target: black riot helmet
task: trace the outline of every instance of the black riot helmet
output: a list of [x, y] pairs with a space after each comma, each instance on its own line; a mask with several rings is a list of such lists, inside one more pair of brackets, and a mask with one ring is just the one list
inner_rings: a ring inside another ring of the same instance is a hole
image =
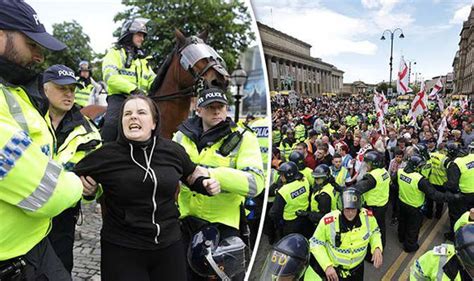
[[238, 236], [232, 236], [221, 240], [219, 230], [214, 226], [210, 225], [205, 227], [193, 236], [192, 240], [188, 248], [187, 259], [192, 270], [197, 274], [203, 277], [215, 277], [217, 276], [223, 280], [230, 280], [234, 276], [245, 271], [245, 259], [246, 245]]
[[381, 168], [385, 167], [384, 166], [384, 158], [382, 154], [374, 150], [372, 150], [367, 152], [366, 152], [364, 156], [364, 162], [365, 162], [371, 165], [372, 169]]
[[451, 159], [454, 159], [458, 157], [464, 156], [465, 153], [464, 152], [462, 149], [461, 144], [460, 144], [457, 142], [451, 141], [447, 143], [446, 148], [447, 152], [447, 156]]
[[469, 274], [471, 278], [474, 278], [474, 224], [468, 223], [458, 230], [455, 234], [455, 244], [456, 254], [465, 271]]
[[289, 162], [282, 163], [278, 169], [279, 173], [283, 175], [288, 183], [293, 182], [293, 181], [302, 179], [303, 175], [299, 172], [299, 170], [297, 166], [294, 162], [289, 161]]
[[290, 153], [289, 158], [288, 160], [295, 163], [297, 166], [299, 170], [303, 170], [305, 167], [304, 159], [304, 155], [300, 152], [298, 151], [294, 151]]
[[421, 156], [417, 154], [415, 154], [408, 158], [406, 166], [403, 170], [407, 173], [420, 172], [424, 165], [425, 167], [426, 163], [426, 160]]
[[259, 281], [276, 280], [292, 280], [297, 281], [302, 277], [309, 263], [310, 253], [308, 240], [300, 234], [293, 233], [284, 237], [275, 244], [267, 257]]
[[423, 143], [419, 143], [414, 145], [414, 148], [417, 154], [418, 154], [422, 157], [423, 157], [425, 161], [429, 160], [430, 159], [430, 155], [429, 154], [427, 145]]
[[329, 166], [325, 164], [320, 164], [313, 170], [312, 175], [312, 176], [315, 180], [316, 187], [317, 186], [322, 187], [328, 183], [331, 176], [331, 172]]
[[342, 205], [343, 209], [349, 208], [354, 209], [360, 209], [362, 205], [362, 203], [360, 191], [352, 187], [348, 187], [350, 188], [345, 189], [342, 194]]

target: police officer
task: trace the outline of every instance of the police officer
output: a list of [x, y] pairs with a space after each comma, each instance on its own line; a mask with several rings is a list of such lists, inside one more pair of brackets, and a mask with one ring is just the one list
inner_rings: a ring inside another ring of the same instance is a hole
[[447, 244], [443, 244], [435, 247], [417, 259], [411, 268], [410, 281], [421, 280], [450, 280], [469, 281], [474, 279], [474, 224], [466, 224], [456, 232], [455, 239], [455, 245]]
[[425, 195], [436, 202], [443, 201], [454, 200], [456, 196], [449, 192], [445, 193], [438, 192], [421, 173], [426, 162], [420, 155], [414, 154], [408, 159], [406, 167], [398, 170], [396, 175], [392, 180], [395, 188], [399, 190], [399, 213], [398, 236], [399, 241], [403, 244], [403, 248], [405, 252], [413, 252], [419, 249], [418, 240], [419, 231], [423, 220], [421, 209], [425, 201]]
[[295, 133], [293, 130], [289, 129], [288, 129], [286, 133], [286, 135], [282, 140], [280, 144], [279, 148], [283, 157], [286, 159], [288, 159], [290, 154], [295, 148], [298, 142], [297, 141], [295, 137]]
[[155, 75], [148, 63], [149, 57], [142, 48], [143, 43], [148, 32], [146, 25], [148, 20], [140, 18], [127, 20], [122, 27], [119, 39], [115, 47], [111, 48], [104, 57], [102, 65], [103, 79], [106, 82], [108, 95], [107, 101], [108, 105], [102, 133], [103, 138], [105, 142], [114, 141], [117, 136], [118, 117], [120, 108], [124, 100], [131, 94], [143, 94], [148, 91], [155, 77]]
[[75, 103], [82, 107], [89, 105], [90, 96], [97, 85], [97, 83], [93, 80], [92, 75], [92, 71], [88, 61], [80, 61], [78, 68], [78, 76], [77, 81], [80, 83], [76, 86], [75, 99]]
[[323, 217], [310, 241], [310, 249], [317, 262], [316, 264], [310, 263], [313, 270], [320, 276], [325, 276], [329, 280], [363, 280], [364, 270], [364, 260], [370, 243], [372, 254], [372, 260], [375, 268], [379, 268], [382, 264], [383, 260], [382, 253], [383, 248], [381, 239], [381, 235], [376, 220], [371, 211], [361, 207], [361, 200], [359, 191], [351, 187], [345, 190], [342, 195], [343, 209], [342, 213], [338, 210], [333, 211]]
[[471, 208], [471, 209], [463, 214], [456, 222], [454, 226], [454, 232], [455, 232], [463, 226], [470, 223], [474, 223], [474, 208]]
[[[448, 205], [449, 211], [451, 230], [453, 229], [455, 223], [463, 213], [474, 207], [474, 185], [472, 184], [474, 181], [474, 155], [462, 149], [460, 144], [453, 142], [449, 142], [446, 147], [449, 160], [447, 171], [447, 182], [443, 185], [447, 190], [456, 193], [460, 192], [463, 196], [463, 200]], [[453, 240], [453, 233], [445, 233], [445, 238]]]
[[[430, 159], [430, 172], [427, 178], [434, 188], [440, 192], [445, 192], [443, 185], [447, 182], [447, 177], [446, 168], [448, 163], [447, 160], [447, 156], [441, 151], [434, 150], [429, 153]], [[431, 199], [427, 198], [426, 201], [426, 214], [427, 218], [432, 218], [433, 202]], [[443, 202], [436, 202], [436, 209], [435, 216], [438, 220], [441, 217], [443, 208]], [[437, 141], [433, 138], [428, 140], [429, 144], [432, 145]]]
[[297, 165], [290, 161], [282, 164], [278, 170], [282, 181], [283, 185], [277, 192], [272, 208], [270, 211], [269, 215], [276, 224], [280, 226], [284, 235], [292, 233], [299, 233], [308, 238], [309, 234], [308, 223], [306, 219], [297, 215], [299, 211], [307, 211], [309, 204], [309, 193], [310, 187], [308, 182], [302, 173], [298, 169]]
[[[44, 118], [47, 108], [44, 97], [39, 90], [40, 76], [29, 67], [44, 60], [43, 50], [62, 51], [66, 46], [46, 32], [35, 11], [23, 1], [0, 0], [0, 181], [0, 262], [1, 280], [7, 280], [17, 278], [23, 280], [37, 280], [43, 278], [54, 280], [67, 280], [71, 278], [60, 262], [46, 237], [51, 225], [51, 219], [78, 201], [83, 191], [83, 184], [80, 178], [64, 169], [51, 159], [53, 148], [53, 137]], [[17, 273], [24, 275], [13, 277], [11, 273]]]
[[362, 180], [356, 183], [355, 188], [359, 190], [363, 194], [363, 198], [368, 209], [372, 210], [380, 229], [383, 245], [385, 245], [385, 214], [387, 209], [387, 205], [389, 197], [389, 192], [390, 176], [388, 172], [384, 167], [384, 156], [380, 153], [376, 151], [368, 151], [364, 156], [364, 161], [367, 165], [367, 173]]
[[327, 165], [321, 164], [312, 172], [312, 176], [315, 182], [310, 191], [310, 204], [308, 212], [298, 212], [297, 216], [307, 216], [311, 223], [310, 231], [311, 235], [313, 234], [315, 229], [322, 217], [328, 213], [337, 209], [336, 205], [338, 196], [337, 196], [339, 187], [338, 187], [333, 178]]
[[[101, 142], [100, 134], [93, 124], [80, 113], [80, 107], [74, 104], [75, 96], [75, 88], [77, 84], [73, 71], [69, 68], [63, 65], [53, 65], [44, 72], [43, 79], [43, 84], [45, 93], [49, 101], [49, 116], [46, 117], [54, 131], [56, 142], [55, 148], [53, 152], [53, 158], [68, 171], [72, 171], [72, 169], [78, 161], [82, 159], [86, 154], [99, 146]], [[75, 233], [75, 225], [79, 215], [80, 201], [75, 206], [65, 210], [59, 215], [53, 218], [52, 230], [48, 236], [51, 243], [56, 253], [61, 260], [65, 267], [70, 273], [73, 267], [73, 248]], [[93, 179], [87, 178], [90, 182], [94, 183]]]
[[304, 160], [304, 154], [299, 151], [294, 150], [296, 151], [291, 152], [289, 156], [288, 160], [294, 163], [298, 166], [298, 170], [304, 175], [311, 187], [314, 183], [314, 179], [311, 174], [312, 174], [312, 170], [308, 167], [306, 167]]
[[174, 135], [174, 140], [183, 146], [189, 155], [192, 161], [199, 165], [207, 167], [211, 176], [220, 182], [223, 192], [216, 196], [210, 197], [191, 191], [187, 186], [181, 186], [178, 200], [182, 221], [185, 226], [184, 233], [188, 235], [185, 240], [201, 226], [208, 223], [217, 224], [222, 236], [240, 236], [239, 230], [246, 231], [240, 227], [240, 223], [243, 218], [241, 204], [246, 197], [255, 197], [263, 191], [264, 183], [263, 169], [260, 150], [256, 136], [249, 130], [245, 130], [235, 125], [227, 115], [227, 99], [222, 89], [212, 88], [201, 91], [197, 103], [197, 116], [187, 120], [178, 127], [178, 132]]

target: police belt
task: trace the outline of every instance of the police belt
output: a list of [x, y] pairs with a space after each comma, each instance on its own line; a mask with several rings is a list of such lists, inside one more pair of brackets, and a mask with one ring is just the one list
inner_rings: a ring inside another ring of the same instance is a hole
[[21, 275], [23, 270], [26, 265], [26, 260], [22, 257], [18, 257], [5, 261], [0, 261], [0, 281], [3, 280], [20, 280]]
[[361, 266], [364, 266], [364, 262], [363, 261], [360, 263], [355, 267], [351, 269], [343, 269], [343, 268], [339, 266], [335, 267], [335, 269], [339, 277], [340, 276], [342, 278], [347, 278], [353, 275], [356, 271], [360, 269]]

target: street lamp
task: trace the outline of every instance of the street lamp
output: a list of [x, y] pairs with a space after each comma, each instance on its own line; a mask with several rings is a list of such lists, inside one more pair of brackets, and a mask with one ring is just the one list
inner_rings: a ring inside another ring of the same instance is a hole
[[239, 119], [240, 99], [244, 96], [240, 95], [240, 87], [244, 85], [247, 79], [247, 74], [242, 68], [239, 61], [236, 69], [232, 72], [231, 77], [231, 83], [236, 86], [237, 86], [237, 92], [235, 96], [234, 94], [235, 104], [235, 111], [234, 122], [237, 123]]
[[390, 64], [389, 62], [390, 68], [390, 79], [389, 81], [390, 89], [392, 89], [392, 76], [393, 62], [392, 64], [393, 58], [393, 45], [394, 33], [395, 35], [396, 31], [400, 31], [399, 39], [400, 37], [401, 39], [405, 38], [403, 32], [401, 28], [397, 28], [393, 30], [394, 31], [388, 29], [383, 32], [381, 37], [380, 40], [385, 40], [384, 34], [387, 32], [390, 34], [391, 45], [390, 54]]

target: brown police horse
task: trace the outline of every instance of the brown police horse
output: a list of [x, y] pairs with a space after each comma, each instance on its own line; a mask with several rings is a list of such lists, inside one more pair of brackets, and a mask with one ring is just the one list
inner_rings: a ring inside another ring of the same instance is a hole
[[[179, 30], [175, 30], [176, 43], [175, 48], [167, 57], [158, 71], [157, 76], [150, 89], [149, 96], [159, 104], [161, 120], [161, 135], [166, 138], [172, 138], [174, 132], [176, 132], [178, 125], [184, 121], [188, 116], [192, 97], [196, 95], [198, 89], [205, 86], [212, 87], [226, 88], [229, 80], [229, 75], [223, 66], [223, 62], [216, 58], [216, 54], [214, 50], [205, 43], [207, 39], [208, 33], [204, 32], [196, 36], [185, 37]], [[201, 51], [202, 58], [193, 57], [197, 59], [193, 65], [184, 66], [180, 61], [194, 46], [199, 46], [194, 49]], [[105, 112], [105, 108], [97, 105], [90, 105], [81, 110], [82, 113], [92, 119], [94, 119]], [[207, 49], [209, 56], [206, 56]]]
[[197, 60], [194, 65], [185, 66], [180, 62], [189, 50], [196, 46], [205, 47], [200, 50], [208, 48], [212, 54], [216, 52], [209, 45], [204, 45], [208, 34], [204, 32], [196, 36], [192, 36], [187, 38], [177, 29], [175, 33], [177, 43], [173, 51], [169, 54], [157, 73], [157, 77], [151, 87], [149, 96], [159, 105], [161, 118], [161, 135], [166, 138], [171, 138], [174, 132], [176, 132], [178, 125], [188, 117], [190, 108], [191, 98], [195, 95], [199, 88], [204, 86], [226, 88], [228, 84], [229, 76], [219, 59], [214, 56], [195, 57]]

